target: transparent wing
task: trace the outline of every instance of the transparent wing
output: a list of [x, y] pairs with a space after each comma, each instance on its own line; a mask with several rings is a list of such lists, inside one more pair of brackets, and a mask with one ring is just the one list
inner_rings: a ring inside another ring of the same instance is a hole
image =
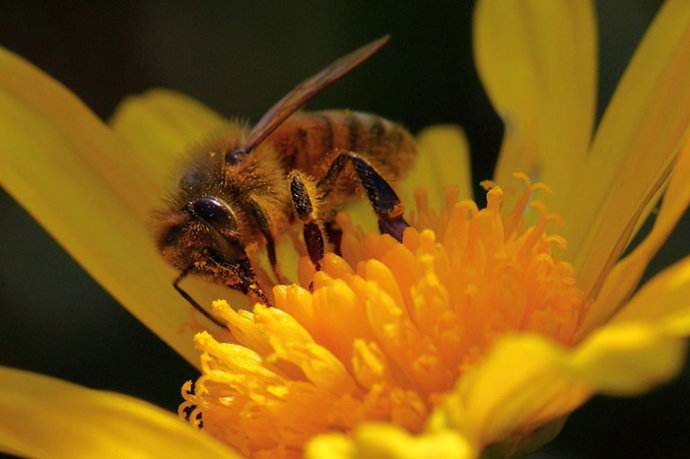
[[390, 36], [386, 35], [340, 58], [313, 76], [302, 82], [268, 110], [254, 127], [248, 136], [242, 148], [244, 154], [248, 153], [274, 131], [283, 121], [300, 108], [309, 100], [366, 60], [377, 51], [389, 40]]

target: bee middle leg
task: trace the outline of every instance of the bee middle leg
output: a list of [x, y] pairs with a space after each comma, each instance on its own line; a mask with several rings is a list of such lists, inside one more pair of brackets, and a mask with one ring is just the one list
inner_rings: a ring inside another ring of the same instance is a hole
[[302, 176], [296, 171], [292, 171], [289, 177], [290, 192], [295, 212], [297, 216], [303, 225], [303, 236], [309, 257], [318, 271], [324, 254], [324, 239], [322, 231], [317, 219], [317, 212], [314, 203], [315, 198], [311, 196], [308, 190], [310, 187], [309, 179]]
[[344, 151], [332, 162], [326, 174], [316, 185], [323, 196], [327, 196], [337, 184], [337, 179], [349, 161], [352, 165], [354, 170], [366, 192], [373, 209], [377, 216], [379, 229], [381, 233], [390, 235], [402, 242], [403, 231], [410, 225], [403, 219], [403, 206], [398, 196], [388, 182], [384, 179], [370, 162], [362, 156], [352, 151]]

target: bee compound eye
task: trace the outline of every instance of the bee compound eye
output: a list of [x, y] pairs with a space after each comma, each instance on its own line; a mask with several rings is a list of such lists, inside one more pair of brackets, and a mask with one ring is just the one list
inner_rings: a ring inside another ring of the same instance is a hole
[[235, 228], [235, 222], [232, 211], [226, 203], [217, 197], [209, 196], [204, 196], [191, 203], [190, 208], [193, 215], [218, 230], [227, 229], [231, 230]]

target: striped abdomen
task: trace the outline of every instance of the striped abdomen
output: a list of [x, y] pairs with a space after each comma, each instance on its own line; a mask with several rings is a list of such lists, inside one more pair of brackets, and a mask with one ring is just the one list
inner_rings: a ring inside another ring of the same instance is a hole
[[286, 170], [298, 169], [305, 172], [317, 180], [323, 176], [334, 159], [340, 152], [349, 150], [366, 157], [374, 164], [381, 174], [393, 183], [406, 174], [413, 163], [416, 153], [416, 148], [413, 137], [401, 126], [376, 115], [359, 112], [343, 111], [323, 111], [319, 112], [298, 112], [291, 116], [269, 139], [284, 159]]

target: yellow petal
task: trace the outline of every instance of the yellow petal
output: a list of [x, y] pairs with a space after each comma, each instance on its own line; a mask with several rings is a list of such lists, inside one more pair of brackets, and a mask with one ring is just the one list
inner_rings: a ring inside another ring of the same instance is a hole
[[126, 143], [137, 158], [143, 161], [147, 176], [155, 183], [156, 189], [169, 190], [171, 183], [171, 172], [186, 151], [195, 145], [208, 139], [211, 135], [222, 132], [227, 123], [222, 117], [200, 103], [184, 95], [171, 90], [161, 89], [153, 89], [141, 95], [127, 97], [118, 107], [110, 122], [115, 135]]
[[574, 381], [574, 377], [565, 371], [565, 351], [538, 335], [517, 335], [502, 339], [480, 365], [462, 376], [458, 384], [441, 408], [446, 426], [458, 430], [472, 441], [485, 446], [519, 433], [527, 433], [541, 424], [570, 411], [584, 401], [589, 395], [588, 388]]
[[0, 182], [99, 283], [131, 312], [188, 360], [195, 363], [197, 359], [192, 343], [192, 330], [179, 328], [188, 321], [190, 308], [174, 291], [170, 284], [176, 273], [165, 265], [157, 253], [145, 222], [152, 206], [161, 198], [156, 189], [148, 186], [148, 177], [140, 158], [133, 155], [112, 134], [73, 94], [39, 70], [8, 51], [0, 49]]
[[[126, 153], [122, 145], [114, 139], [110, 132], [78, 98], [63, 86], [24, 60], [5, 49], [0, 49], [0, 85], [3, 111], [2, 134], [2, 172], [4, 176], [10, 175], [8, 169], [20, 160], [25, 163], [24, 169], [39, 168], [49, 155], [51, 146], [59, 142], [65, 146], [81, 152], [83, 165], [101, 177], [104, 186], [121, 189], [121, 199], [143, 216], [152, 198], [143, 192], [147, 189], [147, 177], [134, 173], [142, 168], [140, 159]], [[39, 185], [31, 182], [54, 181], [53, 173], [46, 176], [38, 176], [33, 180], [26, 180], [26, 184]], [[17, 145], [17, 140], [27, 133], [24, 143], [36, 146], [34, 152], [23, 145]], [[53, 193], [60, 193], [61, 183], [51, 183]], [[73, 175], [69, 181], [78, 181], [83, 178], [79, 175]], [[75, 202], [92, 200], [88, 194]], [[71, 166], [69, 158], [64, 158], [67, 167]], [[33, 130], [34, 122], [39, 129]]]
[[651, 231], [639, 245], [628, 255], [616, 264], [606, 278], [602, 288], [596, 300], [591, 306], [579, 335], [584, 335], [611, 317], [631, 294], [637, 285], [649, 262], [669, 235], [690, 204], [690, 144], [689, 140], [678, 158], [660, 209]]
[[564, 189], [574, 178], [571, 174], [574, 166], [585, 159], [593, 125], [596, 94], [596, 28], [593, 8], [590, 1], [582, 0], [575, 1], [559, 0], [546, 1], [532, 0], [482, 0], [476, 6], [474, 22], [474, 46], [477, 68], [493, 105], [504, 121], [506, 132], [494, 179], [501, 185], [512, 184], [512, 173], [523, 172], [535, 180], [544, 181], [555, 188]]
[[664, 3], [627, 68], [596, 133], [587, 162], [576, 173], [580, 181], [588, 185], [573, 188], [568, 196], [567, 226], [564, 233], [575, 259], [574, 264], [579, 274], [578, 285], [586, 292], [596, 288], [600, 273], [609, 270], [624, 248], [646, 205], [668, 176], [673, 159], [683, 144], [690, 121], [690, 82], [687, 77], [690, 73], [690, 3], [685, 0], [672, 0]]
[[396, 425], [369, 423], [359, 427], [353, 438], [340, 434], [327, 434], [316, 437], [308, 445], [305, 456], [308, 459], [344, 459], [348, 458], [367, 459], [402, 459], [435, 458], [469, 459], [477, 457], [476, 451], [467, 440], [454, 431], [448, 429], [426, 433], [417, 436], [411, 435]]
[[438, 210], [444, 205], [443, 194], [445, 188], [450, 186], [458, 188], [460, 199], [472, 199], [472, 186], [470, 157], [468, 142], [464, 132], [460, 127], [453, 125], [437, 125], [425, 129], [417, 135], [418, 158], [413, 169], [400, 185], [401, 196], [404, 202], [414, 202], [414, 191], [421, 188], [426, 189], [433, 209]]
[[50, 377], [0, 366], [0, 450], [31, 457], [75, 458], [166, 457], [204, 458], [217, 457], [239, 457], [209, 436], [186, 425], [172, 414], [140, 400], [110, 392], [92, 390]]
[[501, 339], [482, 363], [462, 377], [457, 386], [441, 407], [442, 425], [458, 430], [472, 441], [482, 445], [488, 445], [509, 437], [527, 434], [544, 423], [569, 413], [596, 392], [614, 395], [636, 395], [670, 378], [679, 372], [684, 360], [685, 345], [682, 339], [669, 334], [665, 328], [649, 323], [631, 322], [611, 325], [599, 329], [573, 350], [563, 348], [538, 335], [516, 335]]
[[690, 333], [690, 257], [687, 257], [666, 269], [646, 283], [641, 288], [612, 320], [612, 324], [622, 324], [642, 322], [658, 327], [671, 336], [684, 336]]
[[573, 372], [591, 387], [599, 392], [616, 396], [637, 395], [673, 377], [680, 371], [685, 358], [685, 341], [668, 335], [662, 327], [641, 323], [626, 324], [605, 326], [591, 335], [572, 356], [569, 362]]

